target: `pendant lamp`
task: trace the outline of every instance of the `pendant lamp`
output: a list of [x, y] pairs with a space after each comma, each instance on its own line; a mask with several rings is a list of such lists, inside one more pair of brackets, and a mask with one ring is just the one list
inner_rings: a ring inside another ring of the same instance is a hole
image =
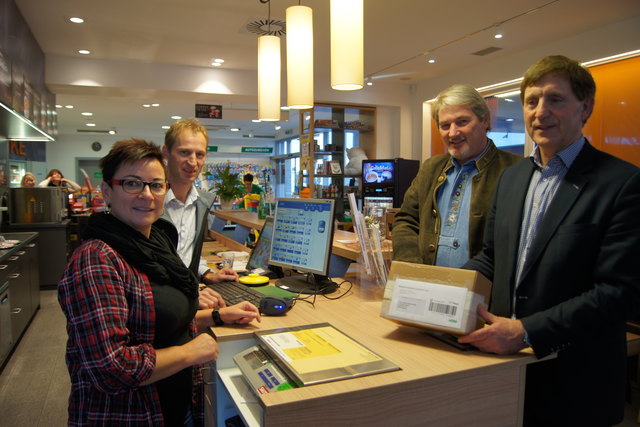
[[287, 89], [288, 99], [287, 104], [290, 108], [299, 109], [305, 109], [312, 108], [314, 104], [313, 71], [313, 25], [312, 8], [299, 5], [286, 8], [286, 18], [287, 34], [286, 41], [287, 63]]
[[280, 116], [281, 64], [280, 45], [280, 38], [272, 35], [265, 35], [258, 38], [258, 119], [265, 121], [280, 121]]
[[363, 88], [364, 75], [363, 68], [363, 0], [331, 0], [330, 7], [331, 51], [331, 87], [336, 90], [357, 90]]

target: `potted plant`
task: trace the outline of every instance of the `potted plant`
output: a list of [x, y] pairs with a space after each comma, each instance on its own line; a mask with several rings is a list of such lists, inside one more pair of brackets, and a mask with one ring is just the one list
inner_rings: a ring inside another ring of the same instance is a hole
[[229, 162], [224, 166], [219, 164], [215, 165], [211, 174], [214, 181], [213, 185], [208, 191], [214, 191], [219, 198], [220, 199], [221, 209], [231, 209], [233, 201], [235, 198], [243, 196], [244, 192], [242, 188], [242, 182], [237, 173], [231, 172], [231, 168]]

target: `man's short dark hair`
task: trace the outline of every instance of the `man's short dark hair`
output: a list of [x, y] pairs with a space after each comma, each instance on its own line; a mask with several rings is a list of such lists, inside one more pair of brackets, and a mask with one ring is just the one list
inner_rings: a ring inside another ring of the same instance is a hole
[[246, 182], [253, 182], [254, 177], [253, 176], [252, 174], [248, 173], [243, 176], [243, 181]]
[[537, 83], [543, 77], [548, 74], [564, 77], [569, 81], [572, 91], [578, 100], [582, 101], [595, 98], [596, 86], [595, 82], [590, 72], [577, 61], [561, 55], [556, 55], [544, 57], [531, 66], [524, 74], [520, 89], [521, 89], [520, 98], [524, 104], [524, 97], [525, 89]]

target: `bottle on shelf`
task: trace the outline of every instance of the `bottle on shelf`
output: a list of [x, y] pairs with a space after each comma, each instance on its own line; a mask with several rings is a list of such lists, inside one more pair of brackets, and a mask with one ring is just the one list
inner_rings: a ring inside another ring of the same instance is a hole
[[265, 202], [264, 193], [260, 193], [260, 197], [257, 209], [258, 215], [258, 219], [266, 219], [266, 209]]

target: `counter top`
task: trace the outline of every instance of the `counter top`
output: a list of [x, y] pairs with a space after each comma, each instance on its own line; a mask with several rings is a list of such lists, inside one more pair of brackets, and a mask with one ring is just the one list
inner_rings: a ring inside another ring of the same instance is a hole
[[11, 248], [7, 249], [0, 249], [0, 263], [4, 262], [7, 258], [11, 256], [16, 252], [20, 250], [24, 245], [29, 243], [39, 236], [37, 232], [10, 232], [0, 234], [2, 236], [7, 240], [19, 240], [20, 242], [15, 246]]

